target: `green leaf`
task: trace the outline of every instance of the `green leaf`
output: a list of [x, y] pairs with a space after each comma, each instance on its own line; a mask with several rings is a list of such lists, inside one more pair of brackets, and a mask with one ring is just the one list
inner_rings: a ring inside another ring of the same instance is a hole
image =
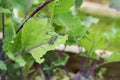
[[106, 58], [105, 59], [106, 62], [115, 62], [116, 60], [116, 62], [119, 61], [120, 61], [120, 53], [113, 53], [112, 55]]
[[9, 52], [6, 53], [9, 58], [13, 60], [15, 59], [15, 57], [13, 53], [9, 51]]
[[44, 70], [50, 70], [56, 67], [61, 66], [65, 66], [69, 58], [69, 56], [67, 55], [63, 55], [61, 56], [57, 59], [56, 60], [51, 62], [50, 66], [46, 65], [45, 64]]
[[104, 47], [104, 37], [100, 34], [96, 34], [90, 33], [88, 34], [83, 38], [80, 40], [79, 44], [85, 48], [89, 53], [93, 53], [96, 49], [99, 49]]
[[0, 7], [0, 13], [11, 13], [9, 9], [4, 8]]
[[108, 43], [111, 45], [109, 49], [115, 51], [119, 51], [119, 48], [115, 48], [120, 45], [120, 39], [119, 41], [120, 37], [120, 29], [118, 28], [112, 28], [110, 32], [109, 30], [108, 34], [107, 32], [104, 34], [106, 38]]
[[87, 29], [83, 26], [81, 25], [81, 21], [79, 17], [75, 17], [69, 12], [70, 13], [65, 13], [58, 15], [59, 16], [55, 18], [54, 22], [58, 25], [64, 26], [66, 28], [66, 32], [70, 35], [76, 39], [83, 37], [83, 36], [86, 32]]
[[18, 56], [16, 57], [15, 57], [14, 61], [19, 64], [20, 67], [24, 66], [26, 63], [23, 58], [22, 56]]
[[81, 7], [80, 6], [83, 2], [83, 0], [75, 0], [75, 6], [77, 9]]
[[22, 47], [21, 38], [21, 33], [18, 33], [8, 45], [8, 51], [12, 52], [13, 54], [18, 53], [22, 51]]
[[2, 61], [0, 59], [0, 68], [1, 70], [5, 70], [6, 72], [7, 69], [6, 64]]
[[5, 35], [3, 47], [3, 49], [7, 54], [7, 52], [11, 52], [13, 54], [20, 51], [21, 49], [21, 35], [19, 32], [16, 36], [15, 32], [14, 27], [10, 25], [11, 26], [8, 26], [5, 30]]
[[36, 62], [40, 63], [44, 62], [44, 58], [42, 58], [44, 54], [45, 55], [46, 52], [52, 50], [54, 50], [58, 45], [63, 44], [64, 44], [67, 39], [67, 36], [59, 36], [57, 40], [56, 40], [54, 44], [46, 44], [37, 48], [31, 50], [30, 52], [35, 60], [36, 60]]
[[11, 25], [9, 25], [9, 26], [5, 28], [5, 37], [3, 41], [4, 45], [3, 43], [3, 47], [2, 45], [4, 51], [7, 52], [9, 48], [9, 44], [13, 42], [13, 38], [15, 37], [15, 31], [13, 26]]
[[11, 52], [7, 52], [7, 56], [14, 61], [19, 64], [20, 67], [24, 66], [26, 63], [22, 56], [19, 56], [19, 55], [15, 57], [15, 55]]
[[65, 56], [60, 56], [62, 57], [58, 58], [59, 59], [55, 61], [51, 64], [56, 67], [59, 66], [64, 66], [67, 62], [69, 58], [69, 56], [67, 55], [63, 55]]
[[120, 0], [110, 0], [110, 7], [115, 9], [120, 10], [120, 3], [119, 5], [120, 1]]
[[48, 23], [46, 19], [35, 19], [33, 18], [31, 19], [27, 22], [26, 23], [23, 28], [22, 31], [22, 45], [23, 45], [22, 49], [25, 50], [29, 50], [31, 48], [44, 43], [47, 43], [51, 37], [52, 36], [57, 35], [54, 31], [53, 27], [49, 24]]
[[70, 11], [70, 8], [74, 5], [74, 1], [72, 0], [59, 0], [56, 5], [54, 9], [54, 14], [56, 15], [66, 12]]
[[[92, 54], [91, 52], [90, 58], [95, 59], [99, 59], [99, 57], [94, 51]], [[80, 53], [80, 56], [88, 57], [89, 53], [90, 52], [86, 51], [82, 53]]]

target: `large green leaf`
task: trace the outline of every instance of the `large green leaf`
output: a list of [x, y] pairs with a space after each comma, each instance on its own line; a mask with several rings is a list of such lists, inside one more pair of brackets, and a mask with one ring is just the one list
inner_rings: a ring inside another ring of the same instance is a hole
[[11, 13], [9, 9], [4, 8], [0, 7], [0, 13]]
[[37, 61], [35, 62], [42, 63], [44, 60], [45, 59], [41, 57], [43, 57], [43, 54], [44, 56], [46, 52], [52, 50], [54, 50], [58, 45], [63, 44], [64, 44], [67, 39], [67, 36], [59, 36], [58, 39], [53, 43], [55, 44], [46, 44], [34, 49], [30, 50], [30, 52], [35, 60]]
[[119, 5], [120, 1], [120, 0], [110, 0], [110, 7], [112, 8], [116, 8], [114, 9], [120, 10], [120, 3]]
[[0, 59], [0, 70], [7, 70], [6, 64], [2, 61]]
[[33, 18], [29, 20], [24, 26], [22, 30], [22, 41], [23, 49], [28, 50], [31, 48], [44, 43], [50, 41], [48, 40], [52, 37], [51, 36], [57, 35], [54, 31], [53, 27], [51, 25], [50, 27], [50, 23], [49, 25], [46, 19], [41, 19], [43, 20], [39, 19], [33, 19]]

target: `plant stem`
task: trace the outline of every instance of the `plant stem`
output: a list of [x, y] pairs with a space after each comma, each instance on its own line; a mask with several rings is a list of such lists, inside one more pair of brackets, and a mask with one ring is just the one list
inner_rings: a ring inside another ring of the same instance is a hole
[[88, 77], [93, 74], [94, 71], [98, 61], [96, 59], [93, 63], [93, 64], [90, 70], [89, 69], [89, 73], [87, 74], [87, 78]]
[[51, 2], [54, 0], [48, 0], [46, 1], [35, 9], [31, 14], [27, 16], [23, 22], [18, 28], [16, 32], [17, 34], [23, 27], [23, 26], [25, 23], [26, 22], [32, 17], [39, 11]]
[[[1, 41], [0, 42], [0, 60], [4, 61], [5, 60], [5, 56], [2, 50], [3, 40], [5, 36], [4, 31], [4, 13], [2, 13], [2, 19], [1, 17], [2, 25], [2, 29], [3, 37]], [[2, 72], [1, 77], [2, 80], [5, 80], [5, 72]]]

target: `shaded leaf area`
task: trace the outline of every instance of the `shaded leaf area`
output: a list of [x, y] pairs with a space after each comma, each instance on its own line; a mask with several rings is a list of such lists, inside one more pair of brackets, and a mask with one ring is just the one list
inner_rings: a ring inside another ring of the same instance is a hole
[[[15, 30], [14, 30], [13, 26], [8, 26], [6, 29], [6, 36], [4, 40], [5, 45], [4, 43], [3, 47], [4, 51], [5, 51], [9, 58], [10, 58], [16, 62], [21, 66], [24, 66], [26, 64], [25, 60], [24, 60], [22, 55], [24, 55], [24, 53], [31, 54], [35, 60], [36, 62], [41, 63], [45, 60], [41, 59], [40, 59], [46, 52], [50, 50], [54, 50], [56, 46], [60, 44], [64, 44], [67, 39], [67, 36], [60, 36], [54, 32], [54, 30], [52, 26], [48, 23], [46, 19], [42, 19], [32, 18], [27, 22], [26, 23], [21, 31], [17, 34], [15, 34]], [[58, 37], [55, 41], [49, 42], [51, 41], [51, 37], [53, 37], [54, 36], [58, 36]], [[29, 52], [31, 53], [28, 53]]]
[[[61, 55], [57, 54], [53, 51], [49, 52], [49, 53], [45, 55], [45, 59], [44, 68], [43, 69], [47, 71], [49, 71], [55, 69], [57, 67], [61, 66], [65, 66], [69, 58], [70, 57], [66, 54]], [[50, 57], [50, 58], [47, 57], [51, 56]]]
[[65, 29], [65, 33], [63, 34], [68, 34], [69, 36], [68, 35], [68, 40], [66, 44], [75, 44], [78, 42], [76, 41], [83, 37], [87, 30], [87, 28], [81, 25], [81, 21], [79, 17], [75, 17], [69, 12], [65, 13], [63, 13], [59, 15], [54, 19], [54, 23], [55, 23], [60, 26], [63, 26]]

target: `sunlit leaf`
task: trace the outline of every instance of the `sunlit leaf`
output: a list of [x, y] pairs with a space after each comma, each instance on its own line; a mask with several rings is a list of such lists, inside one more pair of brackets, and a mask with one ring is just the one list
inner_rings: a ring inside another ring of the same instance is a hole
[[57, 35], [54, 31], [53, 27], [51, 25], [50, 27], [50, 23], [49, 25], [46, 19], [43, 20], [39, 19], [30, 19], [24, 26], [22, 30], [22, 41], [23, 49], [28, 50], [31, 48], [46, 42], [47, 43], [51, 37], [52, 36]]
[[64, 44], [67, 39], [67, 36], [59, 36], [59, 38], [53, 43], [55, 44], [46, 44], [37, 48], [31, 50], [30, 52], [35, 60], [36, 60], [36, 62], [40, 63], [44, 62], [44, 58], [42, 58], [44, 54], [45, 55], [46, 52], [52, 50], [54, 50], [58, 45], [63, 44]]

